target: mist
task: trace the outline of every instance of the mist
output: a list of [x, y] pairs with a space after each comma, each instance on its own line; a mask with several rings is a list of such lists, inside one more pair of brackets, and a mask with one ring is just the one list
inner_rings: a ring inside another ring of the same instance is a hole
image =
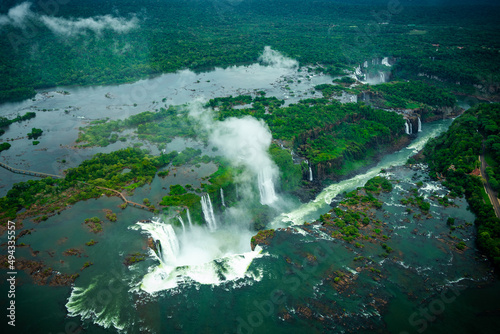
[[116, 17], [109, 15], [103, 15], [86, 18], [65, 18], [38, 14], [31, 10], [32, 2], [24, 2], [8, 10], [8, 14], [0, 15], [0, 27], [7, 25], [11, 25], [18, 28], [24, 29], [29, 21], [43, 25], [57, 35], [67, 37], [86, 34], [88, 32], [92, 32], [96, 34], [100, 34], [105, 30], [110, 30], [119, 33], [125, 33], [138, 27], [139, 20], [135, 15], [128, 19], [121, 17]]
[[11, 25], [20, 28], [22, 28], [26, 19], [31, 16], [34, 16], [34, 13], [30, 9], [32, 4], [28, 2], [24, 2], [21, 4], [16, 6], [9, 9], [8, 13], [4, 15], [0, 15], [0, 27], [3, 25]]
[[258, 59], [261, 62], [266, 65], [283, 68], [295, 68], [299, 66], [299, 63], [295, 60], [282, 55], [279, 51], [272, 50], [270, 46], [265, 46], [264, 50], [262, 54]]
[[227, 158], [234, 167], [244, 167], [245, 171], [236, 181], [244, 186], [249, 187], [251, 183], [255, 182], [259, 186], [261, 204], [266, 205], [272, 204], [278, 199], [274, 191], [274, 186], [279, 175], [279, 170], [268, 154], [268, 150], [272, 140], [272, 136], [268, 127], [264, 121], [248, 116], [241, 118], [229, 118], [223, 121], [214, 121], [212, 109], [203, 108], [201, 100], [199, 100], [192, 103], [189, 107], [189, 115], [197, 121], [199, 127], [208, 138], [209, 144], [217, 147], [224, 157]]

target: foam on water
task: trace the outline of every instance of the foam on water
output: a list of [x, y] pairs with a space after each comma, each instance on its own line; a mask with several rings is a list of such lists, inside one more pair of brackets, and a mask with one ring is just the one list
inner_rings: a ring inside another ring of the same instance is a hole
[[187, 232], [178, 241], [174, 233], [175, 240], [169, 232], [173, 230], [171, 225], [156, 221], [137, 223], [143, 232], [151, 236], [161, 247], [157, 252], [151, 251], [151, 256], [158, 260], [159, 264], [150, 268], [149, 273], [144, 276], [140, 285], [140, 289], [149, 293], [153, 293], [163, 290], [167, 290], [176, 288], [184, 283], [193, 283], [215, 285], [244, 278], [258, 280], [260, 276], [247, 271], [253, 259], [263, 256], [261, 247], [257, 246], [254, 251], [250, 250], [249, 241], [251, 237], [251, 231], [234, 231], [230, 229], [221, 229], [210, 233], [200, 227], [195, 227]]
[[79, 317], [83, 320], [91, 320], [96, 324], [108, 329], [112, 327], [121, 331], [130, 326], [127, 322], [120, 319], [121, 310], [122, 304], [112, 299], [112, 298], [105, 303], [102, 302], [103, 297], [98, 294], [103, 291], [103, 288], [98, 286], [98, 278], [95, 278], [93, 282], [87, 288], [73, 287], [71, 294], [65, 306], [67, 307], [69, 317]]

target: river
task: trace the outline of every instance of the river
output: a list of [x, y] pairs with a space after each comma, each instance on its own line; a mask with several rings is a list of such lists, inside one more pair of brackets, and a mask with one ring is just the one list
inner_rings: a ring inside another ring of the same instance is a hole
[[[415, 141], [401, 151], [385, 156], [378, 164], [364, 173], [327, 187], [312, 201], [282, 213], [267, 227], [289, 229], [278, 231], [270, 246], [264, 250], [250, 250], [250, 239], [254, 232], [231, 228], [239, 216], [229, 209], [215, 212], [216, 219], [226, 220], [226, 224], [213, 232], [200, 227], [185, 231], [172, 227], [164, 217], [153, 218], [151, 214], [135, 208], [117, 209], [120, 199], [103, 197], [79, 203], [39, 224], [25, 220], [25, 229], [34, 228], [33, 233], [23, 237], [22, 241], [41, 253], [36, 256], [55, 271], [79, 272], [80, 276], [71, 288], [32, 285], [28, 276], [21, 273], [18, 291], [18, 321], [24, 332], [61, 332], [82, 325], [88, 333], [126, 332], [246, 333], [353, 332], [385, 329], [393, 333], [418, 331], [424, 324], [435, 333], [462, 318], [468, 325], [474, 322], [474, 315], [468, 305], [474, 305], [473, 311], [485, 313], [480, 331], [499, 325], [490, 311], [498, 307], [498, 302], [490, 297], [500, 290], [498, 283], [492, 284], [491, 268], [475, 248], [473, 220], [464, 199], [454, 199], [455, 206], [441, 207], [429, 197], [448, 193], [441, 185], [430, 180], [423, 168], [390, 167], [403, 165], [409, 156], [421, 149], [428, 139], [446, 131], [452, 120], [424, 124]], [[207, 98], [263, 91], [291, 103], [301, 98], [319, 96], [310, 88], [321, 83], [330, 83], [333, 78], [314, 74], [306, 69], [267, 67], [256, 64], [201, 73], [184, 71], [126, 85], [91, 87], [63, 87], [39, 93], [35, 99], [1, 106], [0, 115], [10, 116], [27, 111], [37, 111], [37, 117], [30, 121], [11, 125], [4, 138], [15, 138], [9, 151], [2, 152], [2, 161], [21, 168], [57, 173], [84, 160], [98, 152], [107, 152], [121, 148], [121, 142], [104, 148], [73, 149], [78, 129], [92, 120], [107, 117], [115, 119], [173, 104], [182, 104], [200, 96]], [[305, 221], [312, 222], [331, 209], [330, 202], [337, 195], [361, 186], [369, 179], [379, 174], [383, 168], [395, 186], [393, 192], [381, 195], [385, 205], [375, 216], [384, 223], [381, 233], [386, 233], [397, 256], [386, 258], [380, 256], [382, 249], [378, 243], [366, 242], [359, 248], [323, 232], [320, 225], [302, 226]], [[203, 164], [197, 172], [190, 169], [165, 179], [156, 177], [151, 184], [136, 190], [138, 197], [160, 198], [164, 188], [176, 182], [191, 182], [215, 172], [215, 165]], [[417, 181], [421, 181], [420, 194], [431, 201], [430, 218], [414, 219], [400, 203]], [[443, 220], [453, 216], [464, 228], [454, 232], [468, 245], [464, 253], [457, 253], [452, 244], [441, 241], [450, 232]], [[95, 216], [105, 220], [105, 208], [117, 213], [117, 223], [103, 223], [104, 233], [97, 235], [84, 228], [83, 219]], [[147, 237], [166, 242], [162, 246], [178, 245], [176, 261], [162, 261], [158, 254], [148, 248]], [[4, 195], [12, 184], [29, 178], [0, 170]], [[44, 134], [36, 148], [24, 137], [31, 127], [43, 128]], [[125, 257], [136, 253], [145, 254], [146, 260], [129, 266], [124, 265]], [[432, 321], [412, 314], [420, 307], [433, 307]], [[169, 144], [176, 149], [200, 144], [180, 138]], [[443, 303], [441, 291], [459, 291], [451, 303]], [[81, 256], [62, 256], [63, 251], [72, 248], [81, 250]], [[347, 278], [343, 291], [332, 280], [340, 275]], [[19, 247], [17, 256], [31, 257], [31, 250], [26, 247]], [[94, 263], [90, 267], [80, 270], [88, 260]], [[84, 246], [91, 240], [98, 241], [94, 246]], [[484, 297], [487, 302], [479, 303], [476, 296]]]

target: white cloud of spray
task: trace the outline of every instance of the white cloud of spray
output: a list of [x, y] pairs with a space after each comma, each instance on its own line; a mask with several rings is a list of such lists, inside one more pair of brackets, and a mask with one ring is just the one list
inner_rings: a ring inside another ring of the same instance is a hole
[[109, 15], [98, 16], [87, 18], [65, 18], [45, 15], [41, 15], [32, 11], [30, 2], [25, 2], [10, 9], [6, 15], [0, 15], [0, 27], [4, 25], [11, 25], [20, 28], [24, 28], [29, 20], [44, 25], [54, 33], [63, 36], [68, 37], [86, 33], [91, 31], [99, 35], [104, 30], [110, 30], [119, 33], [124, 33], [138, 27], [139, 19], [135, 16], [129, 19], [121, 17], [116, 17]]
[[293, 59], [283, 56], [279, 51], [272, 50], [270, 46], [265, 46], [264, 51], [258, 60], [264, 64], [275, 67], [284, 68], [295, 68], [299, 65], [297, 61]]
[[265, 123], [250, 116], [246, 116], [242, 118], [229, 118], [223, 121], [214, 121], [213, 116], [210, 109], [203, 109], [201, 101], [195, 101], [190, 106], [190, 116], [198, 120], [203, 129], [207, 133], [210, 144], [216, 146], [223, 155], [236, 167], [244, 167], [250, 174], [248, 179], [253, 179], [257, 178], [257, 182], [260, 194], [260, 200], [262, 204], [267, 205], [274, 203], [278, 198], [274, 190], [274, 185], [279, 175], [279, 170], [268, 154], [268, 150], [272, 140], [271, 132]]

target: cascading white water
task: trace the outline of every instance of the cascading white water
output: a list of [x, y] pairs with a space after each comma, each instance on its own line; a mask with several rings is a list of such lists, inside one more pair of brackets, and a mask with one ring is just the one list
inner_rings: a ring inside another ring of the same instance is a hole
[[192, 230], [186, 231], [186, 236], [178, 240], [171, 225], [153, 221], [136, 223], [138, 227], [155, 241], [156, 251], [151, 250], [150, 254], [156, 258], [161, 264], [154, 265], [142, 279], [140, 288], [149, 293], [171, 289], [188, 282], [196, 282], [202, 284], [216, 285], [221, 283], [246, 277], [259, 281], [261, 277], [248, 269], [254, 258], [261, 257], [262, 249], [257, 246], [255, 250], [251, 251], [249, 241], [254, 232], [235, 226], [227, 225], [225, 229], [219, 229], [210, 233], [203, 227], [194, 226]]
[[389, 64], [389, 59], [388, 57], [384, 57], [382, 60], [382, 65], [388, 66], [392, 66]]
[[220, 188], [221, 199], [222, 205], [222, 206], [226, 207], [225, 203], [224, 196], [223, 188]]
[[421, 132], [422, 130], [421, 120], [419, 116], [418, 118], [418, 132]]
[[409, 130], [409, 126], [407, 120], [405, 123], [405, 132], [408, 136], [410, 134]]
[[193, 226], [191, 218], [189, 209], [187, 209], [187, 214], [188, 222], [191, 230], [193, 227]]
[[383, 83], [385, 82], [385, 73], [381, 71], [382, 72], [379, 72], [380, 81]]
[[411, 121], [409, 120], [408, 119], [409, 125], [409, 130], [410, 134], [413, 134], [412, 125]]
[[260, 201], [262, 205], [267, 205], [271, 204], [277, 200], [277, 198], [274, 187], [274, 182], [272, 176], [272, 172], [268, 167], [259, 171], [258, 178], [258, 184], [260, 195]]
[[217, 225], [213, 210], [212, 204], [211, 201], [209, 194], [205, 194], [207, 195], [202, 196], [201, 201], [202, 209], [204, 216], [206, 222], [209, 228], [209, 230], [213, 232], [217, 229]]
[[184, 234], [186, 231], [184, 222], [181, 216], [177, 216], [178, 219], [181, 224]]
[[311, 167], [309, 167], [309, 181], [313, 182], [311, 181], [313, 181], [313, 175]]
[[163, 223], [159, 221], [151, 221], [151, 224], [143, 223], [138, 223], [138, 225], [148, 232], [155, 242], [157, 246], [157, 257], [162, 263], [167, 264], [175, 263], [177, 257], [179, 253], [179, 243], [172, 225]]
[[361, 66], [359, 66], [355, 68], [355, 75], [360, 78], [364, 77], [363, 72], [362, 74]]
[[368, 61], [365, 61], [364, 63], [364, 67], [367, 68], [368, 66]]

